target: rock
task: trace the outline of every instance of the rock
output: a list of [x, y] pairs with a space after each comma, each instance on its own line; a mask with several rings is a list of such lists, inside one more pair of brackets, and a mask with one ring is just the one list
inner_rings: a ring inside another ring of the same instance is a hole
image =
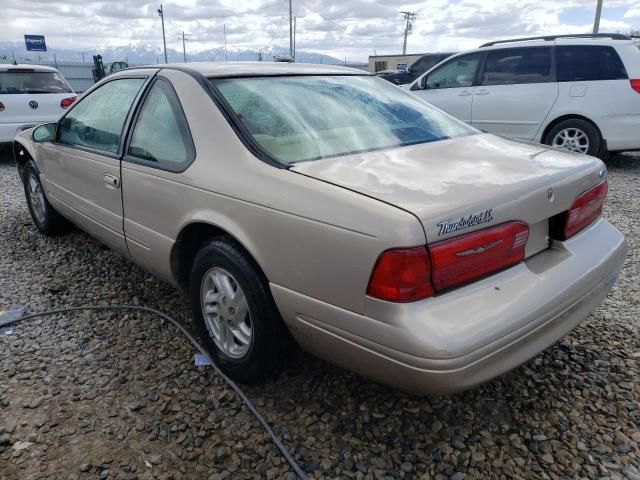
[[144, 408], [145, 408], [146, 404], [145, 402], [141, 400], [137, 400], [128, 404], [127, 407], [132, 411], [138, 411]]
[[549, 454], [543, 454], [541, 457], [542, 461], [548, 464], [554, 464], [555, 462], [553, 455]]
[[87, 472], [91, 469], [91, 465], [88, 463], [84, 463], [80, 465], [80, 471], [83, 472]]

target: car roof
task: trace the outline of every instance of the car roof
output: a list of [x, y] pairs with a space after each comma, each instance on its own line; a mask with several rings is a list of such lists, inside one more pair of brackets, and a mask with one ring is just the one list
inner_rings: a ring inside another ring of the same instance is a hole
[[6, 72], [12, 70], [27, 70], [47, 72], [57, 72], [57, 69], [49, 66], [40, 65], [32, 64], [0, 64], [0, 72]]
[[181, 63], [162, 65], [151, 65], [145, 68], [170, 68], [194, 70], [209, 78], [218, 77], [268, 76], [291, 75], [371, 75], [363, 70], [335, 65], [327, 65], [300, 63], [272, 62], [191, 62], [189, 63]]
[[557, 45], [603, 45], [618, 46], [633, 43], [631, 38], [622, 34], [578, 34], [572, 35], [568, 34], [566, 35], [548, 36], [524, 38], [507, 39], [490, 42], [480, 46], [474, 51], [479, 51], [491, 49], [495, 49], [514, 48], [526, 46]]

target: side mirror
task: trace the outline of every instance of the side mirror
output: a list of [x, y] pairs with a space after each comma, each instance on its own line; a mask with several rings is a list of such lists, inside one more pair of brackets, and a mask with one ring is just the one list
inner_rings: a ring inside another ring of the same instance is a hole
[[408, 66], [405, 71], [407, 73], [411, 74], [412, 72], [411, 66]]
[[427, 78], [428, 77], [424, 76], [423, 77], [418, 80], [420, 81], [415, 82], [412, 86], [410, 90], [414, 91], [419, 90], [425, 90], [427, 87]]
[[56, 127], [56, 123], [47, 123], [49, 124], [44, 124], [37, 127], [33, 130], [32, 135], [33, 140], [38, 143], [49, 142], [53, 141], [55, 139]]

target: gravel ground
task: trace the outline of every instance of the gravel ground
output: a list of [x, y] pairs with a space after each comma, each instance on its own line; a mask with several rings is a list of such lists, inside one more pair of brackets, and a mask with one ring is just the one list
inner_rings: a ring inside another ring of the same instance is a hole
[[[569, 336], [511, 373], [471, 391], [448, 397], [419, 398], [392, 391], [299, 352], [295, 355], [290, 369], [268, 386], [247, 391], [311, 477], [352, 479], [475, 478], [640, 478], [640, 301], [638, 245], [640, 234], [640, 158], [620, 154], [609, 162], [611, 189], [605, 215], [626, 234], [631, 249], [619, 282], [602, 306]], [[210, 368], [193, 366], [193, 348], [170, 325], [145, 314], [83, 313], [42, 318], [15, 326], [10, 334], [0, 330], [0, 479], [174, 478], [295, 478], [255, 420]], [[54, 240], [40, 235], [32, 225], [14, 165], [6, 160], [0, 164], [0, 310], [25, 305], [32, 312], [64, 306], [106, 302], [140, 304], [159, 308], [189, 325], [189, 305], [184, 296], [78, 231]]]

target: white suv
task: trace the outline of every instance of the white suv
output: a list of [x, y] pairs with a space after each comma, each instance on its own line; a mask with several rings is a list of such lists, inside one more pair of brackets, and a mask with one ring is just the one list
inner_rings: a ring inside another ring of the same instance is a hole
[[640, 49], [629, 36], [618, 34], [550, 36], [501, 41], [488, 43], [475, 50], [455, 55], [437, 65], [407, 87], [419, 97], [480, 129], [488, 132], [546, 144], [596, 156], [606, 155], [608, 151], [640, 150]]
[[0, 64], [0, 144], [12, 142], [16, 133], [28, 127], [43, 123], [55, 122], [59, 117], [76, 99], [74, 92], [62, 75], [54, 68], [46, 66], [34, 65], [14, 65]]

